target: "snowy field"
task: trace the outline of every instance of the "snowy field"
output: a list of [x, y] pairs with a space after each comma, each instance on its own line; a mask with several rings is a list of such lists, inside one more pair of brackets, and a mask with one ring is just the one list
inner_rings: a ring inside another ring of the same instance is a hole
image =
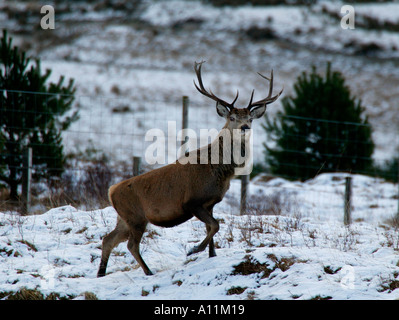
[[[144, 1], [141, 9], [130, 15], [118, 10], [94, 10], [95, 2], [72, 1], [69, 11], [56, 6], [56, 30], [37, 30], [37, 3], [0, 0], [0, 27], [8, 29], [17, 44], [29, 49], [29, 53], [40, 58], [42, 67], [52, 69], [51, 80], [56, 82], [61, 75], [76, 79], [76, 104], [80, 109], [80, 118], [63, 136], [65, 151], [78, 154], [91, 146], [104, 153], [112, 162], [131, 161], [132, 156], [142, 156], [146, 148], [144, 136], [149, 129], [158, 128], [167, 133], [168, 120], [181, 124], [181, 102], [183, 94], [190, 96], [189, 127], [199, 133], [200, 129], [222, 128], [224, 122], [216, 114], [214, 104], [194, 90], [193, 62], [204, 60], [203, 75], [205, 86], [229, 102], [239, 88], [240, 95], [236, 106], [247, 105], [251, 91], [255, 89], [255, 100], [267, 95], [267, 85], [255, 72], [268, 74], [273, 68], [276, 92], [284, 85], [284, 95], [293, 94], [293, 83], [303, 71], [310, 71], [313, 64], [322, 73], [328, 61], [332, 61], [333, 68], [342, 72], [353, 95], [361, 99], [373, 129], [373, 138], [376, 145], [374, 159], [378, 164], [396, 155], [399, 144], [399, 115], [397, 102], [399, 98], [399, 37], [397, 31], [366, 29], [360, 23], [377, 20], [382, 24], [399, 25], [399, 4], [355, 4], [357, 25], [355, 30], [342, 30], [339, 18], [342, 1], [319, 1], [315, 6], [213, 7], [201, 1]], [[186, 258], [187, 252], [205, 237], [205, 226], [195, 218], [170, 230], [149, 225], [141, 244], [142, 256], [155, 275], [146, 277], [123, 243], [113, 250], [105, 278], [96, 278], [101, 252], [101, 240], [115, 227], [116, 213], [111, 207], [88, 211], [70, 206], [55, 208], [34, 216], [21, 216], [15, 212], [0, 212], [0, 300], [24, 288], [38, 290], [46, 296], [52, 293], [71, 299], [83, 299], [92, 296], [102, 299], [230, 299], [234, 300], [255, 299], [399, 299], [399, 232], [390, 222], [398, 209], [398, 186], [381, 180], [358, 175], [353, 176], [353, 223], [349, 228], [343, 225], [345, 174], [322, 174], [304, 183], [259, 177], [250, 183], [249, 215], [239, 216], [240, 183], [235, 179], [223, 202], [216, 206], [214, 214], [221, 226], [215, 238], [218, 256], [209, 260], [207, 251]], [[254, 124], [254, 163], [263, 161], [263, 143], [266, 137], [259, 122]], [[280, 100], [267, 108], [271, 118], [281, 107]], [[8, 12], [21, 12], [13, 18]], [[24, 25], [22, 17], [29, 11]]]
[[[16, 213], [0, 213], [0, 294], [15, 292], [23, 288], [39, 290], [44, 296], [54, 293], [70, 299], [83, 299], [94, 294], [98, 299], [201, 299], [209, 300], [230, 299], [395, 299], [399, 299], [399, 231], [388, 223], [397, 210], [397, 186], [362, 176], [353, 176], [353, 223], [349, 228], [343, 225], [343, 212], [344, 174], [323, 174], [315, 179], [302, 183], [295, 183], [276, 178], [267, 182], [261, 177], [250, 183], [250, 201], [251, 215], [239, 216], [235, 198], [239, 198], [240, 182], [233, 179], [232, 185], [224, 200], [215, 207], [215, 216], [220, 224], [220, 230], [214, 238], [218, 256], [209, 260], [207, 251], [186, 258], [187, 251], [205, 237], [204, 224], [195, 218], [174, 228], [166, 229], [149, 225], [141, 243], [141, 252], [144, 259], [155, 274], [151, 277], [145, 276], [123, 242], [111, 254], [106, 277], [96, 278], [101, 252], [101, 239], [115, 227], [116, 213], [112, 207], [91, 211], [82, 211], [70, 206], [55, 208], [40, 215], [22, 217]], [[255, 206], [257, 197], [261, 197], [268, 208]]]

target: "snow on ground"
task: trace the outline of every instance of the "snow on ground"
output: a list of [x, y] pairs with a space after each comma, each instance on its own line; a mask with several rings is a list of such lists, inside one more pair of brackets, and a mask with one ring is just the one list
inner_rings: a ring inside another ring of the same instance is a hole
[[68, 206], [52, 209], [40, 215], [24, 216], [8, 212], [0, 213], [0, 292], [14, 292], [22, 288], [38, 289], [45, 295], [55, 292], [64, 297], [83, 299], [84, 292], [91, 292], [101, 299], [353, 299], [399, 299], [399, 238], [398, 231], [387, 223], [397, 209], [397, 186], [380, 180], [357, 175], [353, 176], [353, 223], [349, 228], [342, 224], [345, 174], [324, 174], [305, 183], [291, 182], [278, 178], [269, 180], [261, 176], [250, 184], [250, 203], [254, 204], [259, 197], [265, 203], [279, 198], [285, 201], [266, 213], [281, 211], [274, 215], [259, 215], [266, 212], [259, 207], [252, 215], [238, 216], [235, 199], [239, 198], [240, 182], [234, 179], [224, 200], [215, 207], [214, 214], [220, 224], [220, 230], [214, 238], [217, 249], [217, 257], [209, 259], [206, 251], [186, 258], [187, 251], [205, 237], [205, 228], [203, 223], [195, 219], [173, 228], [148, 227], [141, 244], [141, 254], [155, 275], [149, 277], [145, 275], [123, 243], [116, 247], [111, 255], [106, 277], [96, 278], [101, 252], [101, 238], [115, 227], [116, 213], [112, 207], [91, 211], [84, 211]]

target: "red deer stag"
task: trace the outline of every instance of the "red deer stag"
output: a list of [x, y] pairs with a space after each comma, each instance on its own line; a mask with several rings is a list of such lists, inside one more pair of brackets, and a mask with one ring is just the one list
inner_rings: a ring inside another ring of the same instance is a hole
[[[121, 242], [128, 240], [128, 249], [142, 268], [146, 275], [153, 275], [140, 255], [139, 246], [143, 234], [149, 222], [157, 226], [172, 227], [182, 223], [194, 217], [205, 223], [207, 232], [205, 239], [197, 246], [193, 247], [187, 255], [203, 251], [209, 244], [209, 257], [216, 256], [212, 237], [219, 231], [219, 225], [212, 215], [213, 207], [222, 200], [230, 185], [230, 181], [234, 176], [236, 168], [243, 165], [235, 162], [232, 156], [232, 152], [228, 153], [225, 149], [232, 146], [232, 142], [224, 143], [223, 136], [233, 140], [233, 130], [239, 130], [241, 136], [247, 136], [250, 132], [252, 120], [262, 117], [266, 110], [266, 105], [276, 101], [283, 90], [276, 95], [272, 97], [273, 83], [273, 71], [270, 78], [258, 74], [263, 78], [269, 80], [270, 84], [268, 96], [261, 100], [253, 102], [253, 90], [248, 107], [238, 109], [234, 105], [238, 97], [238, 92], [232, 103], [228, 103], [204, 88], [201, 75], [202, 62], [194, 65], [195, 72], [198, 80], [198, 85], [194, 82], [196, 89], [202, 94], [217, 102], [216, 107], [217, 114], [227, 120], [223, 130], [232, 133], [226, 136], [220, 133], [212, 143], [205, 147], [186, 153], [191, 160], [199, 160], [203, 155], [204, 148], [209, 161], [204, 164], [203, 158], [198, 162], [193, 161], [183, 164], [178, 160], [174, 163], [121, 182], [110, 187], [109, 192], [109, 199], [118, 214], [116, 227], [111, 233], [104, 237], [102, 244], [102, 256], [98, 272], [98, 277], [105, 276], [107, 264], [111, 250]], [[241, 151], [246, 157], [245, 139], [240, 139]], [[212, 149], [219, 155], [217, 164], [212, 158]], [[231, 157], [226, 161], [226, 154]]]

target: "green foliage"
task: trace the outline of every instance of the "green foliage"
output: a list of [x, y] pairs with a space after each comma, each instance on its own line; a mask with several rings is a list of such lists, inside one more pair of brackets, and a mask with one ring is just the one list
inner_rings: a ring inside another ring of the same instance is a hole
[[314, 66], [309, 76], [305, 71], [298, 78], [294, 86], [295, 95], [286, 97], [282, 100], [283, 112], [279, 112], [273, 123], [266, 115], [263, 126], [271, 140], [277, 144], [273, 148], [265, 143], [266, 155], [266, 161], [269, 165], [272, 173], [295, 179], [305, 180], [323, 172], [347, 171], [357, 173], [366, 173], [372, 166], [371, 156], [374, 149], [374, 144], [371, 136], [372, 130], [366, 117], [362, 116], [364, 110], [360, 101], [350, 96], [350, 90], [345, 84], [345, 80], [341, 73], [330, 69], [332, 65], [328, 64], [325, 77], [318, 75]]
[[42, 74], [39, 60], [27, 58], [25, 52], [20, 51], [18, 47], [12, 46], [12, 39], [7, 37], [7, 32], [3, 30], [3, 36], [0, 41], [0, 180], [10, 186], [10, 198], [14, 200], [18, 198], [17, 187], [21, 182], [23, 150], [31, 146], [33, 153], [33, 165], [37, 176], [47, 176], [57, 174], [61, 174], [65, 160], [63, 150], [61, 132], [69, 127], [71, 123], [77, 119], [77, 111], [72, 110], [75, 88], [71, 79], [66, 87], [62, 76], [57, 83], [47, 82], [52, 71], [48, 70]]
[[385, 180], [397, 183], [399, 182], [399, 155], [390, 160], [386, 160], [383, 164], [376, 166], [375, 171], [375, 175], [379, 177], [384, 178]]

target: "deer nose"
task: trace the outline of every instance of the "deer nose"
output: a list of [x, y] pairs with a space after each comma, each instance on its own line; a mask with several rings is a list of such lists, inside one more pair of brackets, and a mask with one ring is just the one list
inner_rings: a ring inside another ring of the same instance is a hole
[[242, 131], [248, 130], [251, 128], [249, 126], [245, 124], [245, 126], [244, 124], [241, 128]]

